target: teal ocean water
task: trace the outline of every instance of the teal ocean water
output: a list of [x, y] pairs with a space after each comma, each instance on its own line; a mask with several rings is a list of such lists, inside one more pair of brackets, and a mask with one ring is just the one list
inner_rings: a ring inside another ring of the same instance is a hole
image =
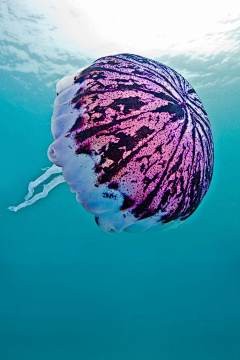
[[[41, 15], [19, 15], [13, 7], [2, 4], [2, 23], [0, 80], [1, 138], [1, 216], [0, 241], [0, 360], [113, 360], [176, 360], [240, 360], [240, 232], [239, 228], [240, 176], [240, 108], [239, 21], [233, 31], [225, 35], [236, 41], [232, 51], [222, 51], [214, 55], [192, 57], [188, 54], [164, 55], [155, 58], [176, 70], [186, 77], [199, 95], [205, 107], [211, 122], [215, 147], [215, 161], [213, 181], [205, 198], [195, 213], [179, 227], [174, 230], [133, 234], [123, 233], [112, 235], [105, 234], [95, 223], [94, 217], [83, 209], [65, 183], [56, 188], [44, 199], [16, 213], [7, 211], [7, 206], [19, 204], [26, 194], [28, 183], [41, 175], [43, 167], [51, 166], [46, 153], [52, 139], [50, 127], [56, 82], [62, 77], [70, 74], [94, 60], [93, 55], [75, 54], [58, 48], [53, 56], [45, 37], [35, 25], [45, 21]], [[35, 44], [26, 37], [25, 29], [34, 36]], [[7, 28], [7, 21], [12, 21]]]

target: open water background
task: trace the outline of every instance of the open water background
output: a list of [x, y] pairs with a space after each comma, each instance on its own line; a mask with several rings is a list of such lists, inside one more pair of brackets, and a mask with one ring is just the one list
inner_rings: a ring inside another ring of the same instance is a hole
[[[200, 207], [184, 224], [174, 230], [148, 233], [107, 235], [98, 228], [92, 215], [86, 212], [76, 201], [67, 184], [63, 184], [52, 191], [48, 197], [16, 213], [8, 212], [7, 207], [21, 202], [26, 194], [28, 182], [41, 175], [41, 168], [51, 165], [46, 155], [47, 149], [52, 140], [50, 126], [56, 83], [59, 79], [94, 60], [92, 55], [72, 54], [62, 49], [55, 49], [59, 56], [43, 55], [45, 38], [35, 29], [35, 25], [44, 21], [44, 17], [17, 11], [16, 2], [1, 2], [1, 17], [2, 23], [0, 83], [1, 169], [0, 284], [0, 360], [50, 360], [54, 359], [113, 360], [240, 360], [240, 232], [239, 228], [240, 176], [240, 74], [239, 20], [229, 36], [235, 38], [236, 44], [233, 51], [223, 51], [215, 55], [195, 58], [182, 54], [174, 56], [164, 55], [155, 58], [183, 74], [199, 94], [211, 121], [215, 146], [215, 164], [212, 184]], [[35, 43], [42, 43], [39, 52], [31, 48], [31, 40], [23, 42], [23, 30], [27, 27], [29, 34], [36, 32]], [[7, 29], [5, 19], [12, 20], [11, 26]]]

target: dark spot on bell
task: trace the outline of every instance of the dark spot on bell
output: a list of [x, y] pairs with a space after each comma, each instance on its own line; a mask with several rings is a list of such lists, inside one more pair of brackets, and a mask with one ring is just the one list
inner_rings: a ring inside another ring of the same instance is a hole
[[78, 148], [75, 152], [77, 155], [82, 154], [92, 155], [91, 154], [90, 145], [88, 144], [84, 145], [82, 145], [78, 147]]
[[77, 129], [82, 127], [84, 123], [84, 118], [81, 116], [79, 116], [72, 127], [69, 131], [71, 132]]
[[117, 189], [119, 188], [119, 184], [117, 182], [113, 182], [109, 184], [108, 187], [110, 189], [118, 190]]
[[95, 167], [95, 173], [100, 173], [102, 171], [102, 167], [97, 165]]
[[134, 205], [135, 201], [128, 196], [126, 195], [124, 195], [124, 200], [122, 206], [120, 208], [121, 211], [131, 208]]
[[195, 93], [195, 90], [193, 88], [189, 90], [188, 91], [189, 94], [194, 93]]

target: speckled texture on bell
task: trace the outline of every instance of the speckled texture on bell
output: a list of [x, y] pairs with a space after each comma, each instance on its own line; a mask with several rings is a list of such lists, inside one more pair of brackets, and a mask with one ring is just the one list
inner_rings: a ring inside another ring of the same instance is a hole
[[213, 140], [208, 117], [198, 96], [189, 83], [179, 74], [165, 65], [149, 59], [130, 54], [102, 57], [88, 67], [71, 77], [65, 78], [59, 83], [52, 122], [52, 130], [55, 140], [49, 151], [50, 160], [62, 167], [65, 179], [77, 194], [77, 199], [89, 211], [95, 214], [97, 222], [106, 232], [127, 230], [132, 231], [144, 230], [154, 225], [168, 223], [174, 220], [184, 220], [195, 211], [209, 188], [213, 170]]

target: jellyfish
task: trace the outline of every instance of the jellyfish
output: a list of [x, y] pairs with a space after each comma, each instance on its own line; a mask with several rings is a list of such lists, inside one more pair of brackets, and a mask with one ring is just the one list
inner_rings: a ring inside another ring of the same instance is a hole
[[[56, 87], [57, 96], [55, 100], [51, 128], [54, 140], [48, 150], [48, 158], [55, 164], [46, 170], [44, 174], [29, 184], [28, 193], [23, 203], [8, 210], [15, 211], [32, 204], [49, 193], [54, 187], [63, 182], [67, 182], [72, 192], [76, 193], [76, 199], [86, 210], [94, 215], [96, 223], [107, 233], [118, 233], [122, 231], [139, 232], [151, 229], [160, 229], [166, 225], [182, 223], [186, 219], [196, 210], [208, 190], [213, 175], [213, 139], [209, 119], [202, 103], [192, 86], [179, 73], [159, 62], [133, 54], [119, 54], [100, 58], [88, 66], [77, 71], [74, 75], [66, 77], [59, 81]], [[34, 195], [34, 189], [53, 175], [56, 176], [45, 185], [42, 192]]]

